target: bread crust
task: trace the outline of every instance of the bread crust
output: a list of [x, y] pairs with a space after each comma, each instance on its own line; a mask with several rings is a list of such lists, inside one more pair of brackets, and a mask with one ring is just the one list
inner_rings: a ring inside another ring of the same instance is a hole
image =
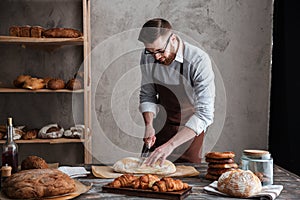
[[3, 187], [4, 192], [9, 198], [20, 199], [39, 199], [43, 197], [47, 197], [65, 194], [70, 193], [75, 191], [76, 189], [75, 181], [68, 176], [57, 169], [32, 169], [30, 170], [24, 170], [16, 173], [11, 176], [5, 180]]
[[22, 170], [35, 169], [47, 169], [48, 167], [48, 165], [45, 160], [37, 156], [29, 156], [23, 160], [21, 164], [21, 168]]
[[225, 151], [227, 152], [210, 152], [206, 153], [205, 157], [207, 158], [216, 159], [228, 159], [233, 158], [235, 157], [235, 153], [230, 151]]
[[258, 177], [249, 170], [245, 171], [243, 170], [238, 169], [230, 171], [224, 173], [219, 177], [218, 182], [218, 190], [231, 196], [236, 197], [244, 198], [247, 197], [254, 195], [261, 191], [262, 187], [261, 183]]

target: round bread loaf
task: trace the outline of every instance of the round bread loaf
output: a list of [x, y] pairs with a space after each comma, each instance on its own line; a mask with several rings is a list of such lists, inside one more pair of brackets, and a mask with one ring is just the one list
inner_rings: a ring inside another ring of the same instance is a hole
[[143, 162], [142, 158], [130, 157], [126, 157], [116, 162], [113, 166], [114, 171], [124, 173], [143, 174], [152, 174], [165, 175], [173, 173], [177, 170], [175, 166], [171, 161], [165, 160], [162, 166], [160, 166], [160, 162], [159, 161], [153, 166], [147, 166], [144, 164], [141, 165], [142, 161]]
[[62, 89], [65, 88], [65, 83], [62, 79], [54, 78], [50, 80], [49, 80], [47, 84], [47, 88], [54, 90]]
[[218, 182], [218, 190], [231, 196], [243, 198], [248, 197], [254, 195], [258, 193], [262, 190], [262, 186], [260, 181], [258, 177], [252, 172], [249, 170], [245, 171], [243, 170], [237, 169], [235, 170], [229, 171], [224, 173], [219, 177]]
[[77, 90], [82, 88], [82, 85], [80, 80], [74, 78], [72, 79], [71, 79], [67, 82], [66, 87], [68, 89], [73, 90]]
[[21, 164], [21, 168], [22, 170], [35, 169], [44, 169], [48, 168], [48, 165], [45, 160], [37, 156], [29, 156], [23, 160]]
[[10, 198], [19, 199], [42, 199], [43, 197], [47, 197], [66, 194], [69, 193], [74, 192], [76, 189], [75, 181], [67, 175], [56, 169], [32, 169], [30, 170], [24, 170], [16, 173], [6, 179], [3, 185], [3, 190], [6, 195]]

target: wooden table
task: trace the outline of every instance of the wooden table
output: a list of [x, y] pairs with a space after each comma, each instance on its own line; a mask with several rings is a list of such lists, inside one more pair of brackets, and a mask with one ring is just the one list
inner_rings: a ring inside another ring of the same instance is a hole
[[[277, 199], [287, 200], [294, 199], [300, 199], [300, 177], [280, 167], [275, 165], [274, 168], [274, 185], [283, 185], [283, 189], [280, 195]], [[86, 178], [79, 178], [78, 180], [84, 184], [88, 185], [92, 183], [93, 185], [89, 192], [83, 194], [76, 198], [77, 199], [119, 199], [134, 199], [138, 200], [143, 199], [151, 199], [151, 198], [128, 196], [119, 194], [107, 193], [102, 192], [102, 186], [112, 181], [114, 179], [103, 179], [95, 178], [92, 175]], [[182, 178], [180, 179], [192, 186], [192, 193], [185, 199], [189, 200], [200, 199], [214, 199], [223, 200], [234, 199], [232, 198], [227, 198], [208, 194], [204, 193], [203, 188], [212, 182], [207, 180], [203, 177], [206, 173], [207, 167], [207, 163], [192, 165], [193, 166], [200, 172], [199, 176], [187, 178]], [[87, 170], [91, 171], [90, 166], [86, 165]], [[186, 165], [190, 165], [192, 164], [188, 164], [184, 163]], [[236, 200], [239, 198], [234, 198]]]

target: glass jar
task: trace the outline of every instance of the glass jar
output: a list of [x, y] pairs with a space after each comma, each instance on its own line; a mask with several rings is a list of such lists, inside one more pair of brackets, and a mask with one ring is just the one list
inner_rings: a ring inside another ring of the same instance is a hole
[[256, 174], [261, 181], [262, 185], [272, 185], [273, 183], [273, 158], [272, 160], [271, 155], [268, 151], [260, 150], [244, 150], [241, 159], [241, 169], [245, 170], [249, 170]]

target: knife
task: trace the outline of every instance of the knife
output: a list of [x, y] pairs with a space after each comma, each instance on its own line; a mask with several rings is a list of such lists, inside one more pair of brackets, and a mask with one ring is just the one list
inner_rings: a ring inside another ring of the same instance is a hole
[[147, 158], [149, 156], [150, 152], [151, 145], [149, 143], [145, 143], [145, 146], [141, 154], [141, 158], [142, 158], [140, 163], [139, 166], [141, 166]]

